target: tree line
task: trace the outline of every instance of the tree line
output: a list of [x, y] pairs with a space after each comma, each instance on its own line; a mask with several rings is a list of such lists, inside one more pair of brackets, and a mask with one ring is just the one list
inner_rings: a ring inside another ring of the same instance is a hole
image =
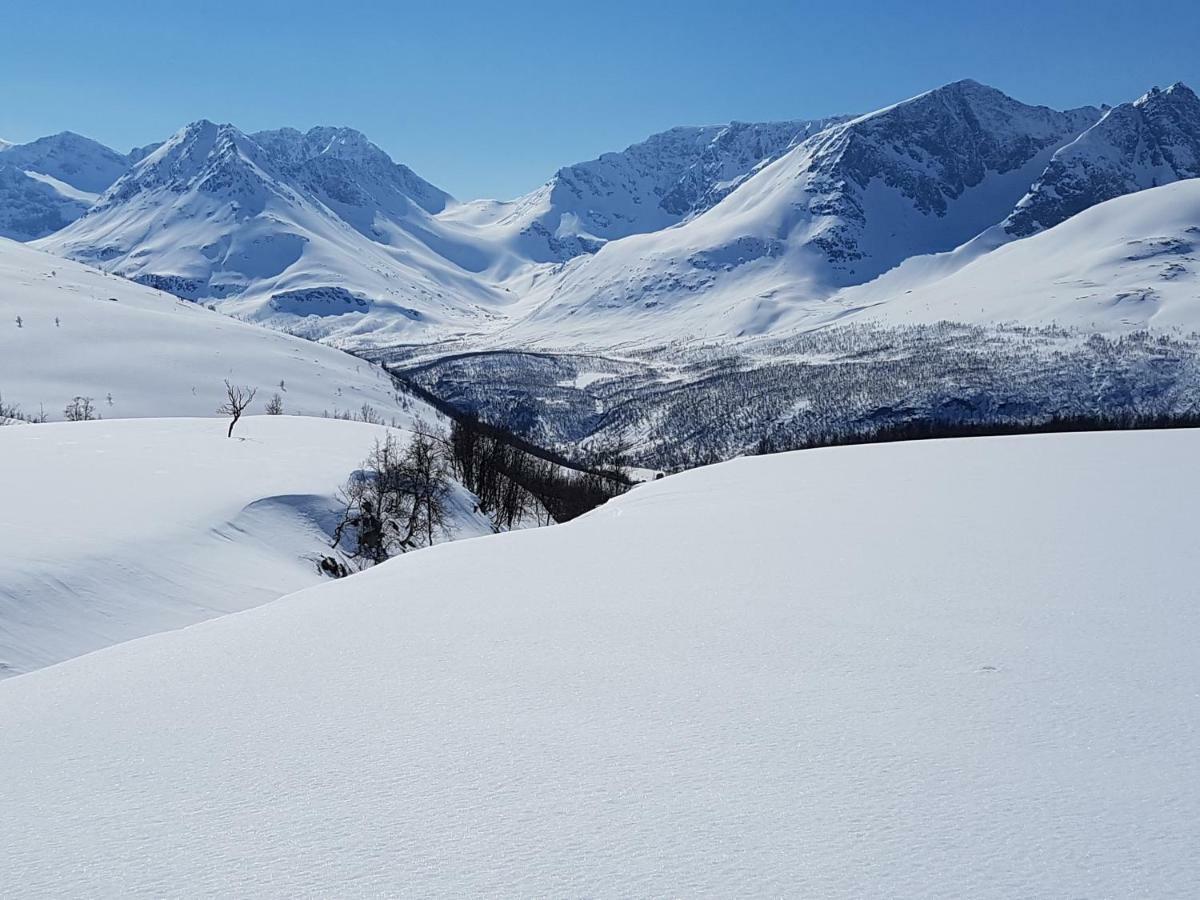
[[392, 433], [377, 441], [363, 463], [340, 490], [341, 511], [331, 540], [349, 564], [329, 556], [320, 562], [323, 571], [339, 576], [386, 561], [394, 556], [431, 545], [451, 531], [449, 504], [454, 479], [477, 497], [478, 511], [486, 515], [498, 532], [527, 524], [568, 521], [627, 490], [629, 480], [608, 455], [596, 457], [588, 471], [572, 469], [534, 455], [518, 446], [502, 430], [465, 415], [452, 421], [448, 438], [420, 420], [412, 426], [410, 438], [402, 444]]

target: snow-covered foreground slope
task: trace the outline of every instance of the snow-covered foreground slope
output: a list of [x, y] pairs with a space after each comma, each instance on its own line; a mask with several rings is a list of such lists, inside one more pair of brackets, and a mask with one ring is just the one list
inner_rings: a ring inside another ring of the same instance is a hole
[[[0, 547], [0, 679], [116, 643], [253, 606], [321, 581], [316, 562], [329, 551], [329, 535], [337, 514], [336, 492], [387, 429], [362, 423], [284, 416], [244, 418], [231, 440], [221, 419], [114, 420], [0, 428]], [[454, 536], [471, 536], [491, 531], [458, 487], [452, 499]]]
[[76, 395], [91, 396], [104, 418], [156, 416], [213, 415], [224, 396], [224, 379], [258, 388], [258, 397], [249, 412], [261, 412], [272, 393], [279, 392], [286, 413], [314, 415], [341, 410], [357, 412], [367, 402], [387, 420], [408, 421], [408, 412], [398, 403], [391, 381], [380, 369], [332, 348], [231, 319], [175, 297], [0, 238], [0, 398], [35, 416], [42, 407], [49, 419], [62, 419], [64, 406]]
[[0, 878], [17, 894], [335, 894], [947, 896], [1193, 896], [1199, 891], [1200, 737], [1195, 728], [1199, 617], [1192, 568], [1200, 432], [1146, 432], [949, 441], [823, 450], [721, 464], [650, 484], [569, 525], [438, 547], [238, 615], [136, 641], [0, 684], [0, 772]]
[[843, 291], [822, 314], [834, 320], [856, 309], [865, 309], [860, 318], [894, 324], [947, 321], [979, 323], [1016, 322], [1032, 325], [1054, 324], [1107, 333], [1150, 327], [1196, 330], [1200, 327], [1200, 179], [1189, 179], [1116, 198], [1092, 207], [1047, 230], [976, 256], [963, 266], [955, 257], [969, 255], [970, 247], [945, 256], [914, 260], [872, 283]]

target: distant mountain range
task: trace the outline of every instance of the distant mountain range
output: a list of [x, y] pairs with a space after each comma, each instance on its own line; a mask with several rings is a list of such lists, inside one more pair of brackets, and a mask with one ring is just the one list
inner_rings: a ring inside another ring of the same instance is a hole
[[[205, 121], [191, 123], [164, 142], [122, 155], [70, 132], [0, 149], [0, 233], [198, 302], [304, 336], [363, 347], [472, 338], [496, 344], [595, 347], [755, 335], [837, 321], [928, 287], [1005, 244], [1057, 227], [1083, 211], [1126, 194], [1200, 176], [1200, 99], [1181, 83], [1111, 108], [1056, 110], [1022, 103], [968, 79], [861, 116], [670, 129], [622, 151], [561, 169], [541, 187], [518, 200], [458, 202], [347, 127], [250, 133]], [[1004, 297], [991, 295], [985, 317], [1012, 319]], [[1147, 233], [1128, 238], [1153, 242], [1172, 230], [1140, 219]], [[1196, 277], [1182, 260], [1172, 291]], [[1102, 317], [1111, 327], [1154, 318]]]

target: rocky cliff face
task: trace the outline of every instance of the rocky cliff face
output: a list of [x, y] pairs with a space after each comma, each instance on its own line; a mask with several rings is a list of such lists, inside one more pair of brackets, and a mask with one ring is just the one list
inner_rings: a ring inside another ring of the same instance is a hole
[[1004, 224], [1007, 231], [1014, 236], [1026, 236], [1057, 224], [1087, 208], [1114, 197], [1200, 175], [1200, 99], [1191, 89], [1179, 82], [1164, 90], [1154, 89], [1132, 103], [1126, 103], [1109, 110], [1100, 121], [1054, 155], [1046, 169]]

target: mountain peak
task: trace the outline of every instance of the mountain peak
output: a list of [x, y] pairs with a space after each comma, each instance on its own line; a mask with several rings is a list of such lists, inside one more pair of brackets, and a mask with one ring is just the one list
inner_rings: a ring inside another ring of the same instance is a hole
[[1097, 123], [1056, 154], [1041, 177], [1014, 210], [1004, 226], [1011, 234], [1022, 237], [1055, 225], [1089, 207], [1119, 196], [1185, 178], [1200, 177], [1200, 98], [1180, 81], [1164, 90], [1156, 86], [1134, 101], [1110, 109]]
[[1132, 103], [1134, 107], [1142, 108], [1160, 103], [1181, 104], [1187, 105], [1196, 104], [1200, 105], [1200, 100], [1192, 89], [1183, 82], [1179, 81], [1172, 84], [1165, 89], [1155, 86]]

